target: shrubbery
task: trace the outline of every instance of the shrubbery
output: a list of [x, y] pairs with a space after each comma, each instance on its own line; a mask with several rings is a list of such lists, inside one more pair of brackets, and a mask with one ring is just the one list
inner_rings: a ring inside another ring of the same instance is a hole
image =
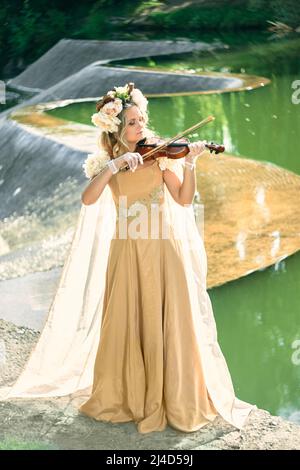
[[267, 28], [267, 20], [282, 21], [293, 27], [300, 26], [300, 2], [296, 0], [241, 0], [237, 1], [221, 0], [213, 0], [200, 2], [181, 8], [172, 8], [173, 3], [169, 1], [147, 0], [87, 0], [77, 3], [72, 0], [51, 0], [43, 2], [36, 0], [11, 0], [0, 4], [0, 22], [2, 26], [0, 30], [0, 70], [7, 64], [21, 69], [38, 58], [62, 38], [101, 39], [108, 38], [110, 31], [132, 31], [137, 32], [144, 29], [141, 19], [146, 19], [148, 25], [146, 30], [177, 32], [179, 36], [188, 36], [189, 31], [199, 31], [199, 36], [204, 32], [212, 30], [225, 31], [248, 29], [263, 30]]

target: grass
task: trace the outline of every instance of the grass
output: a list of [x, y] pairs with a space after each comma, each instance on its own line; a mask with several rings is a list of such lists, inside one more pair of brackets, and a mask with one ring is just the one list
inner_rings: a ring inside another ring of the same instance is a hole
[[56, 446], [52, 444], [46, 442], [38, 441], [34, 441], [20, 440], [17, 438], [9, 436], [5, 436], [4, 440], [0, 440], [0, 450], [58, 450], [60, 449]]

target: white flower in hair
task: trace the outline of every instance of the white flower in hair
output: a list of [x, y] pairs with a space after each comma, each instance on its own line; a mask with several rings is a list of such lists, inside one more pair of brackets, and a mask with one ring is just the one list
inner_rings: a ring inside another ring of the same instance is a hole
[[122, 100], [118, 98], [115, 98], [114, 101], [111, 101], [107, 103], [101, 108], [101, 112], [102, 112], [110, 116], [112, 116], [116, 117], [122, 110]]
[[88, 154], [88, 156], [82, 166], [83, 169], [87, 178], [91, 179], [99, 173], [104, 166], [106, 166], [107, 162], [110, 161], [110, 157], [108, 153], [103, 149], [99, 149], [98, 151], [92, 154]]
[[98, 127], [104, 132], [117, 132], [119, 124], [121, 123], [121, 120], [115, 116], [110, 115], [104, 112], [102, 112], [102, 108], [98, 113], [94, 113], [91, 118], [93, 124]]
[[146, 112], [148, 104], [148, 100], [146, 98], [139, 89], [134, 88], [132, 92], [131, 93], [131, 98], [134, 103], [139, 107], [142, 112]]
[[[114, 87], [114, 89], [107, 92], [106, 96], [100, 98], [99, 106], [100, 106], [98, 113], [94, 113], [91, 118], [93, 124], [101, 129], [102, 132], [109, 133], [118, 132], [118, 127], [121, 123], [121, 120], [117, 117], [121, 112], [126, 103], [131, 101], [137, 105], [142, 112], [146, 112], [148, 103], [148, 101], [139, 89], [134, 89], [134, 83], [129, 83], [122, 87]], [[102, 107], [102, 103], [105, 103]]]

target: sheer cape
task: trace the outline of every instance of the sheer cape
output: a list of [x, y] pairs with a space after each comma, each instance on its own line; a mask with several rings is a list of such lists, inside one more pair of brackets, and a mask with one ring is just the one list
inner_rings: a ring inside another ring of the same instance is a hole
[[[2, 401], [17, 398], [55, 397], [88, 393], [92, 388], [94, 362], [99, 343], [106, 270], [110, 245], [115, 230], [116, 210], [109, 184], [94, 204], [87, 206], [82, 204], [73, 237], [54, 298], [43, 330], [21, 374], [13, 386], [0, 390]], [[207, 259], [202, 234], [204, 229], [200, 222], [197, 226], [193, 205], [183, 207], [175, 202], [164, 183], [165, 208], [166, 216], [175, 230], [176, 235], [181, 241], [184, 252], [185, 269], [191, 301], [193, 318], [207, 388], [216, 409], [227, 422], [238, 428], [242, 428], [250, 412], [255, 406], [236, 398], [227, 364], [217, 341], [217, 331], [211, 301], [206, 289]], [[172, 169], [181, 181], [183, 180], [183, 166], [178, 160]]]

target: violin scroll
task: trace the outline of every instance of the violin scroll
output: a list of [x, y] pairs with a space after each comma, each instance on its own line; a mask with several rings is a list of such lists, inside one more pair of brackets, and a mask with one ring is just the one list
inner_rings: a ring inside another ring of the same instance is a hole
[[225, 151], [225, 147], [224, 145], [216, 144], [212, 142], [209, 144], [205, 144], [205, 147], [209, 149], [211, 154], [212, 153], [215, 152], [215, 154], [221, 153]]

